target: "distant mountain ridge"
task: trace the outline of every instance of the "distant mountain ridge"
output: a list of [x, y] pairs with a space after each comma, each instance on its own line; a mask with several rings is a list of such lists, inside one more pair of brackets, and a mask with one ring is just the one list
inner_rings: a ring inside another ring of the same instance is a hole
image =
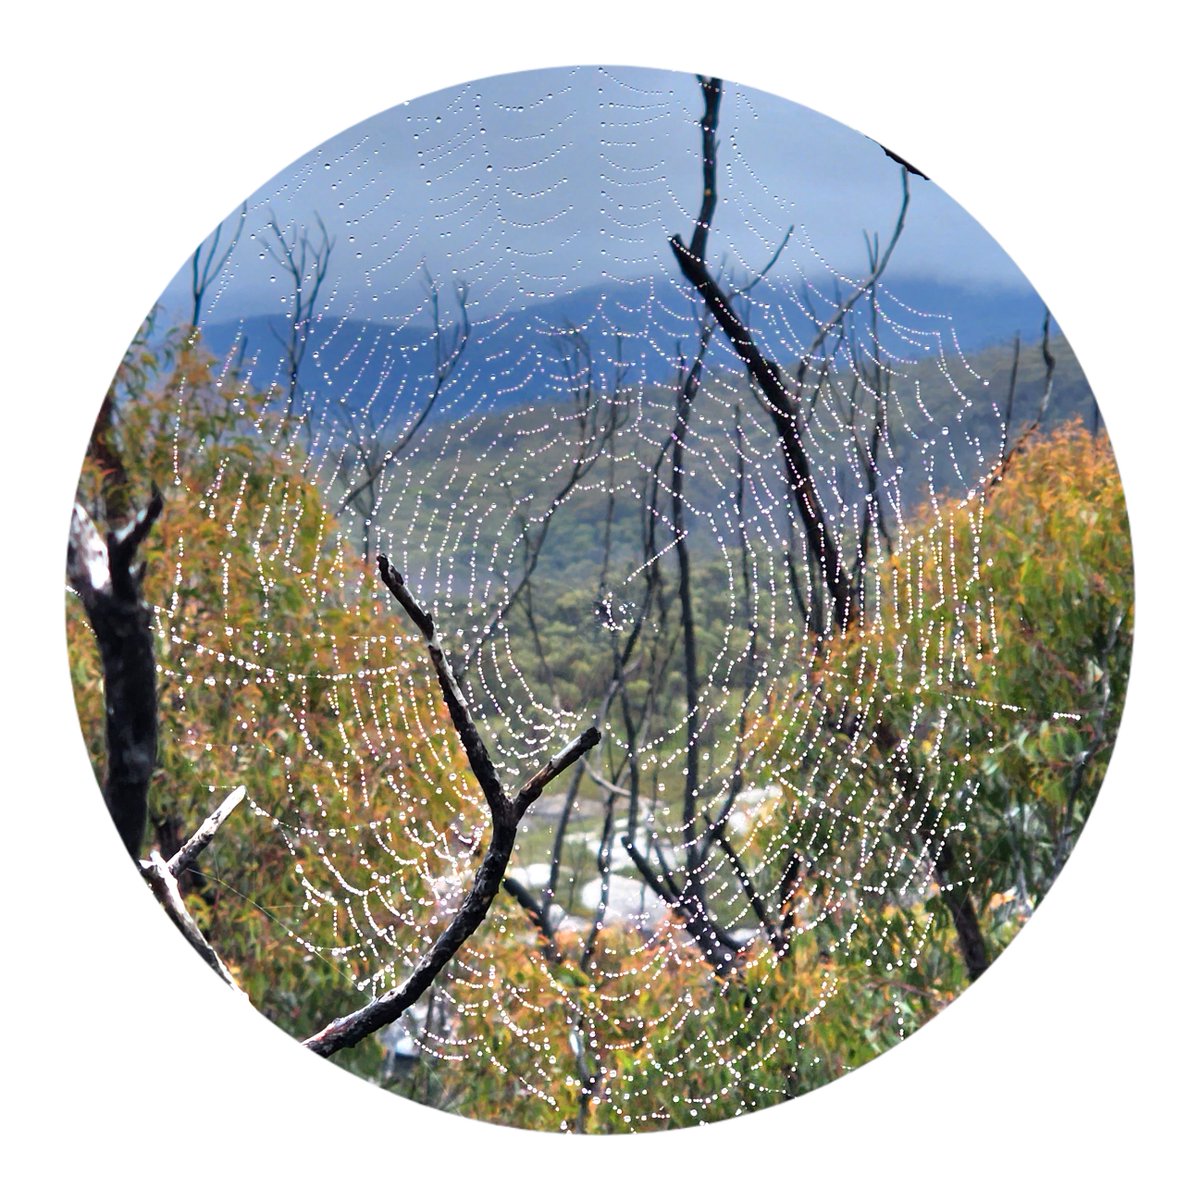
[[[462, 358], [439, 398], [439, 407], [491, 411], [540, 400], [565, 391], [563, 338], [575, 329], [583, 335], [599, 382], [608, 385], [622, 369], [629, 380], [657, 383], [673, 378], [679, 358], [694, 352], [697, 324], [694, 298], [682, 284], [666, 277], [637, 283], [613, 281], [582, 287], [558, 298], [536, 299], [486, 317], [471, 313], [472, 327]], [[299, 386], [317, 407], [336, 401], [380, 429], [408, 418], [432, 388], [436, 361], [432, 320], [402, 324], [324, 315], [312, 323]], [[929, 280], [898, 280], [881, 291], [880, 338], [890, 354], [914, 361], [939, 351], [973, 353], [1011, 341], [1018, 332], [1026, 344], [1039, 337], [1045, 308], [1032, 289], [975, 289]], [[286, 383], [285, 347], [289, 334], [286, 317], [258, 313], [239, 320], [205, 324], [202, 336], [216, 355], [238, 354], [256, 388]], [[765, 349], [782, 362], [794, 361], [811, 335], [812, 322], [794, 289], [763, 287], [738, 303]], [[452, 304], [442, 298], [443, 335], [451, 341]], [[820, 312], [836, 299], [828, 296], [816, 300]]]

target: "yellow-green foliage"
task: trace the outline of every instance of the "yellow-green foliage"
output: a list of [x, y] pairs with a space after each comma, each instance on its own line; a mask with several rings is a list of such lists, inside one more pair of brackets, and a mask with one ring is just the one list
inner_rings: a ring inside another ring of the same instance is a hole
[[[765, 801], [738, 848], [753, 879], [776, 887], [793, 852], [806, 862], [787, 898], [797, 930], [782, 960], [758, 937], [728, 977], [719, 980], [671, 920], [645, 937], [615, 922], [602, 930], [589, 968], [578, 966], [584, 930], [564, 931], [550, 955], [518, 905], [505, 895], [441, 980], [454, 1020], [430, 1033], [422, 1062], [397, 1090], [473, 1116], [535, 1128], [628, 1132], [727, 1118], [811, 1089], [866, 1061], [915, 1030], [966, 986], [953, 931], [916, 832], [920, 818], [897, 780], [898, 754], [914, 764], [921, 794], [961, 851], [962, 873], [994, 951], [1008, 941], [1051, 882], [1089, 810], [1113, 744], [1131, 644], [1132, 568], [1121, 487], [1107, 440], [1071, 425], [1026, 445], [998, 486], [913, 520], [895, 557], [878, 568], [866, 626], [810, 647], [789, 690], [747, 734], [761, 764], [785, 765], [782, 791]], [[175, 333], [155, 348], [136, 342], [117, 380], [117, 439], [136, 500], [157, 482], [167, 502], [144, 556], [161, 676], [161, 760], [150, 789], [154, 828], [189, 833], [232, 786], [245, 785], [249, 799], [202, 858], [186, 902], [256, 1005], [291, 1033], [305, 1035], [396, 981], [445, 921], [473, 868], [468, 846], [484, 835], [487, 815], [442, 710], [422, 645], [335, 525], [302, 457], [303, 438], [236, 374]], [[68, 632], [77, 705], [94, 762], [103, 764], [103, 698], [94, 643], [76, 598], [68, 598]], [[341, 1060], [374, 1076], [382, 1056], [373, 1040]], [[80, 497], [94, 510], [104, 487], [94, 464], [85, 464]]]
[[[482, 820], [451, 736], [427, 723], [431, 677], [422, 649], [394, 610], [394, 601], [377, 598], [373, 572], [351, 558], [316, 488], [301, 479], [286, 426], [253, 394], [181, 334], [171, 334], [158, 351], [136, 345], [118, 378], [118, 444], [135, 500], [148, 496], [152, 481], [163, 489], [166, 505], [145, 550], [144, 595], [152, 608], [161, 683], [159, 764], [150, 789], [153, 828], [188, 834], [234, 785], [245, 785], [249, 797], [197, 865], [206, 879], [192, 887], [187, 904], [257, 1006], [290, 1031], [305, 1035], [366, 999], [357, 989], [386, 985], [404, 956], [422, 952], [427, 925], [443, 916], [429, 898], [430, 882], [445, 874], [439, 843], [453, 820], [468, 831]], [[68, 632], [77, 705], [94, 762], [103, 764], [103, 700], [94, 642], [76, 597], [68, 600]], [[94, 464], [85, 464], [80, 496], [92, 506], [103, 489]]]

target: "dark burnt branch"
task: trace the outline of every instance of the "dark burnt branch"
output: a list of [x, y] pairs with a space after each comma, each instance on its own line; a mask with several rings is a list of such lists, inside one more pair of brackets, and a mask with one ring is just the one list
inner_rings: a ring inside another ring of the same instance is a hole
[[680, 893], [668, 871], [656, 868], [639, 849], [630, 835], [624, 834], [621, 839], [623, 847], [643, 879], [665, 904], [676, 909], [679, 905]]
[[932, 837], [925, 843], [933, 861], [941, 898], [950, 912], [969, 979], [974, 982], [983, 975], [990, 963], [990, 959], [972, 898], [963, 879], [954, 848], [947, 837], [943, 836], [939, 839]]
[[525, 785], [512, 801], [507, 801], [504, 815], [493, 820], [489, 846], [466, 900], [431, 948], [418, 962], [405, 982], [352, 1013], [337, 1019], [303, 1043], [323, 1058], [355, 1044], [395, 1020], [424, 994], [440, 972], [481, 924], [503, 882], [514, 844], [520, 817], [551, 780], [599, 742], [599, 732], [590, 728], [546, 763]]
[[[796, 563], [796, 551], [794, 541], [794, 527], [788, 522], [787, 530], [788, 544], [783, 553], [790, 588], [805, 628], [819, 639], [827, 632], [824, 612], [823, 591], [814, 588], [810, 593], [801, 583]], [[806, 554], [806, 567], [808, 558]]]
[[[665, 446], [658, 462], [644, 489], [642, 512], [643, 562], [650, 565], [644, 573], [645, 585], [641, 606], [625, 643], [624, 652], [618, 656], [615, 645], [613, 678], [617, 685], [626, 744], [628, 775], [626, 829], [629, 838], [636, 837], [640, 819], [640, 801], [642, 782], [641, 762], [634, 748], [643, 745], [645, 733], [652, 726], [659, 702], [665, 692], [664, 681], [673, 654], [677, 630], [674, 635], [666, 618], [666, 604], [656, 545], [655, 530], [659, 481], [657, 472], [665, 453]], [[635, 645], [641, 642], [648, 619], [655, 633], [650, 637], [639, 661], [648, 683], [640, 711], [636, 713], [629, 694], [629, 660]], [[653, 622], [652, 615], [656, 610], [656, 600], [660, 606], [659, 621]]]
[[723, 84], [719, 78], [698, 76], [704, 100], [705, 108], [701, 119], [703, 192], [701, 207], [693, 232], [690, 247], [691, 256], [702, 263], [706, 259], [707, 240], [714, 214], [717, 196], [716, 185], [716, 129]]
[[541, 948], [546, 957], [556, 964], [563, 960], [558, 948], [554, 929], [549, 919], [549, 908], [541, 903], [522, 882], [507, 874], [502, 881], [502, 888], [516, 900], [529, 917], [538, 934]]
[[103, 792], [106, 805], [129, 854], [137, 861], [145, 834], [149, 782], [157, 760], [158, 719], [156, 670], [149, 609], [141, 598], [141, 572], [133, 566], [135, 554], [148, 535], [164, 506], [161, 494], [155, 489], [150, 502], [130, 523], [102, 538], [87, 512], [77, 503], [72, 516], [68, 547], [67, 576], [82, 601], [100, 651], [104, 681], [106, 720], [107, 775]]
[[548, 879], [542, 893], [542, 904], [547, 914], [556, 894], [560, 875], [567, 830], [582, 780], [585, 761], [581, 759], [571, 777], [563, 806], [557, 821], [552, 846]]
[[700, 875], [702, 846], [697, 832], [696, 817], [699, 788], [699, 672], [683, 492], [685, 476], [683, 462], [691, 408], [701, 380], [705, 355], [713, 332], [711, 320], [702, 327], [697, 355], [677, 391], [675, 420], [672, 437], [671, 486], [672, 522], [679, 573], [678, 591], [683, 638], [687, 744], [685, 752], [685, 782], [682, 813], [688, 886], [696, 894], [698, 904], [704, 903]]
[[[678, 915], [710, 965], [721, 975], [728, 974], [740, 945], [712, 918], [704, 898], [700, 872], [709, 846], [698, 834], [695, 813], [699, 787], [698, 736], [698, 675], [683, 508], [683, 480], [682, 461], [691, 403], [699, 384], [703, 358], [713, 327], [710, 322], [702, 327], [700, 352], [688, 372], [682, 372], [677, 392], [676, 421], [648, 478], [646, 514], [658, 512], [659, 472], [670, 448], [672, 459], [672, 532], [679, 557], [681, 618], [676, 636], [684, 643], [684, 670], [692, 685], [687, 688], [689, 746], [685, 771], [684, 824], [692, 829], [685, 836], [683, 883], [676, 881], [658, 839], [651, 837], [648, 844], [654, 863], [635, 844], [639, 822], [640, 769], [636, 753], [629, 756], [628, 818], [622, 842], [642, 880]], [[658, 558], [653, 517], [644, 518], [644, 561], [655, 565], [647, 573], [647, 592], [642, 617], [648, 615], [656, 592], [661, 597], [658, 618], [659, 635], [650, 647], [650, 684], [642, 714], [636, 718], [630, 707], [623, 669], [618, 675], [628, 745], [642, 745], [640, 728], [649, 726], [657, 698], [665, 691], [665, 673], [674, 653], [676, 635], [667, 636], [666, 653], [659, 659], [660, 644], [672, 625], [666, 595], [657, 566]]]
[[723, 822], [714, 821], [709, 817], [712, 836], [731, 864], [735, 876], [763, 929], [777, 954], [781, 957], [786, 953], [787, 945], [780, 930], [772, 919], [762, 898], [740, 858], [725, 834]]
[[705, 958], [718, 974], [723, 976], [732, 969], [734, 958], [741, 946], [711, 920], [706, 908], [689, 889], [686, 882], [682, 887], [673, 879], [657, 839], [651, 838], [650, 844], [657, 860], [656, 867], [639, 848], [630, 834], [623, 834], [621, 842], [641, 878], [664, 903], [675, 912]]
[[658, 860], [657, 868], [642, 852], [628, 833], [621, 837], [622, 844], [641, 877], [668, 907], [676, 913], [703, 956], [718, 975], [723, 977], [732, 970], [737, 953], [743, 946], [715, 921], [688, 881], [681, 887], [672, 878], [657, 840], [652, 838], [651, 845]]
[[803, 445], [798, 404], [780, 367], [764, 357], [745, 326], [734, 311], [731, 302], [710, 274], [705, 263], [692, 255], [676, 234], [669, 243], [684, 276], [696, 289], [705, 305], [758, 386], [779, 439], [792, 495], [810, 546], [834, 601], [839, 625], [845, 629], [857, 619], [853, 582], [845, 567], [838, 543], [825, 517], [823, 505], [816, 490], [806, 450]]
[[1042, 333], [1041, 351], [1045, 370], [1043, 392], [1030, 432], [1039, 426], [1044, 418], [1051, 398], [1057, 358], [1050, 352], [1050, 335], [1051, 313], [1047, 307], [1044, 314]]
[[600, 894], [589, 931], [580, 955], [580, 967], [586, 970], [594, 954], [597, 941], [607, 911], [611, 888], [612, 847], [615, 830], [614, 809], [617, 792], [610, 789], [605, 802], [605, 816], [596, 861], [600, 882]]
[[354, 1044], [395, 1020], [419, 999], [484, 919], [504, 880], [521, 818], [547, 785], [600, 741], [599, 731], [591, 726], [536, 770], [512, 799], [506, 795], [451, 670], [431, 616], [425, 612], [384, 555], [378, 561], [381, 578], [425, 638], [428, 650], [455, 728], [492, 815], [490, 844], [464, 903], [428, 952], [420, 958], [407, 980], [351, 1014], [338, 1018], [303, 1044], [324, 1058]]
[[588, 728], [530, 777], [516, 795], [511, 799], [506, 796], [485, 745], [469, 713], [467, 704], [452, 670], [432, 618], [419, 604], [386, 556], [380, 554], [378, 561], [381, 578], [426, 639], [428, 652], [453, 724], [494, 819], [516, 824], [549, 783], [600, 741], [600, 735], [595, 727]]
[[1019, 333], [1014, 337], [1013, 358], [1006, 401], [1005, 415], [1001, 431], [1000, 462], [1006, 461], [1008, 436], [1011, 429], [1015, 403], [1018, 372], [1020, 357], [1020, 337]]
[[[850, 426], [860, 469], [865, 482], [863, 511], [858, 539], [858, 552], [855, 575], [855, 581], [861, 597], [865, 588], [866, 567], [873, 534], [887, 549], [887, 554], [891, 556], [893, 545], [883, 510], [878, 468], [878, 461], [882, 437], [882, 414], [883, 400], [881, 391], [874, 391], [875, 410], [870, 419], [870, 427], [865, 446], [858, 425], [859, 411], [856, 405], [852, 414]], [[857, 396], [857, 380], [851, 396]]]
[[880, 147], [888, 158], [902, 166], [906, 172], [912, 174], [928, 181], [929, 177], [906, 160], [879, 142]]
[[780, 916], [780, 931], [784, 942], [785, 952], [790, 948], [790, 934], [796, 923], [796, 902], [803, 865], [800, 856], [794, 852], [790, 855], [779, 885], [778, 895]]
[[[1050, 350], [1050, 334], [1051, 312], [1046, 308], [1043, 321], [1041, 351], [1045, 370], [1042, 395], [1034, 416], [1018, 438], [1006, 452], [1002, 452], [999, 465], [987, 483], [989, 487], [994, 487], [1002, 481], [1015, 457], [1022, 453], [1040, 427], [1048, 408], [1052, 393], [1057, 360]], [[1014, 377], [1016, 368], [1014, 363]]]
[[[874, 300], [874, 284], [869, 309], [869, 326], [871, 338], [869, 365], [860, 362], [856, 369], [856, 386], [860, 377], [864, 387], [871, 393], [873, 404], [868, 441], [864, 447], [859, 431], [856, 411], [852, 417], [855, 446], [865, 479], [865, 508], [859, 543], [856, 584], [862, 590], [870, 535], [873, 528], [890, 558], [894, 545], [884, 510], [879, 477], [879, 457], [886, 431], [887, 399], [891, 394], [891, 368], [885, 365], [885, 354], [879, 335], [879, 312]], [[877, 233], [874, 238], [867, 238], [869, 271], [877, 280], [880, 256]]]
[[419, 961], [403, 984], [383, 994], [358, 1010], [335, 1020], [305, 1041], [304, 1045], [322, 1057], [328, 1057], [340, 1050], [354, 1045], [398, 1018], [419, 999], [433, 983], [436, 977], [483, 921], [502, 883], [515, 840], [516, 822], [494, 819], [490, 844], [466, 900], [429, 951]]
[[880, 723], [874, 730], [874, 741], [887, 758], [901, 792], [918, 815], [914, 832], [916, 839], [933, 865], [941, 899], [950, 912], [969, 979], [976, 981], [986, 970], [990, 961], [984, 936], [955, 851], [948, 836], [938, 825], [940, 812], [927, 797], [922, 799], [920, 778], [908, 755], [906, 744], [889, 724]]
[[550, 782], [600, 742], [600, 733], [595, 727], [589, 727], [544, 764], [523, 786], [512, 801], [514, 811], [518, 820], [538, 797]]
[[739, 401], [735, 402], [734, 417], [736, 472], [735, 495], [741, 578], [749, 637], [746, 649], [743, 676], [743, 694], [738, 716], [738, 728], [734, 746], [735, 759], [725, 800], [715, 819], [704, 836], [702, 857], [706, 857], [714, 840], [716, 829], [724, 824], [742, 791], [745, 781], [744, 746], [750, 693], [754, 686], [758, 653], [759, 623], [751, 576], [749, 545], [746, 530], [746, 503], [745, 441]]
[[[856, 622], [859, 610], [855, 583], [817, 492], [802, 434], [803, 422], [799, 399], [780, 367], [765, 357], [734, 310], [731, 297], [723, 291], [709, 271], [704, 258], [715, 205], [715, 131], [721, 88], [719, 79], [701, 80], [706, 109], [701, 123], [704, 158], [704, 195], [691, 242], [687, 247], [677, 234], [670, 239], [670, 246], [684, 277], [693, 285], [757, 385], [777, 433], [796, 507], [805, 531], [809, 552], [818, 566], [832, 599], [838, 627], [844, 630]], [[867, 277], [830, 317], [819, 324], [808, 354], [800, 366], [801, 381], [813, 356], [822, 350], [830, 334], [843, 335], [846, 318], [858, 302], [874, 288], [887, 263], [903, 229], [909, 198], [907, 170], [901, 172], [902, 202], [897, 222], [886, 249], [879, 255]]]
[[483, 792], [494, 820], [508, 819], [510, 802], [505, 794], [488, 752], [469, 713], [467, 703], [455, 677], [431, 616], [423, 610], [387, 557], [380, 554], [377, 559], [381, 578], [426, 640], [428, 652], [455, 729], [466, 753], [471, 768]]
[[[884, 250], [871, 245], [868, 276], [825, 320], [818, 322], [808, 354], [799, 364], [795, 381], [762, 353], [749, 330], [734, 310], [730, 295], [723, 291], [708, 269], [704, 253], [715, 206], [715, 130], [721, 86], [719, 80], [701, 80], [706, 110], [702, 121], [704, 156], [704, 193], [700, 213], [690, 246], [675, 234], [669, 243], [682, 275], [694, 288], [751, 376], [779, 441], [791, 494], [806, 537], [806, 551], [832, 602], [832, 625], [844, 632], [859, 621], [860, 601], [856, 567], [849, 567], [815, 485], [803, 434], [821, 389], [831, 380], [831, 363], [846, 338], [848, 317], [862, 298], [873, 294], [904, 228], [909, 200], [909, 164], [901, 164], [902, 201], [893, 232]], [[924, 814], [914, 834], [933, 862], [943, 899], [950, 909], [969, 976], [974, 980], [986, 970], [988, 955], [979, 922], [949, 840], [936, 828], [938, 815], [931, 805], [921, 805], [919, 782], [897, 732], [882, 722], [875, 730], [874, 742], [893, 766], [898, 785], [912, 804]], [[711, 940], [724, 934], [704, 911], [690, 905], [687, 886], [678, 890], [674, 906], [712, 964], [722, 971]], [[624, 844], [644, 878], [654, 887], [656, 874], [643, 857], [639, 864], [630, 830]], [[1038, 420], [1048, 401], [1054, 363], [1048, 347], [1048, 313], [1043, 338], [1043, 355], [1047, 363], [1047, 384]], [[789, 553], [789, 572], [797, 601], [804, 607], [794, 562]], [[815, 617], [822, 589], [814, 588], [810, 615]], [[816, 379], [807, 378], [814, 363]]]

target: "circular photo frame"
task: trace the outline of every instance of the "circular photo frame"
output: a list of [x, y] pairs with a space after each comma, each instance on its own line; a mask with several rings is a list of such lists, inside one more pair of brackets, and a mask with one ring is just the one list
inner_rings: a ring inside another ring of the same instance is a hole
[[1064, 864], [1096, 799], [1120, 721], [1132, 644], [1132, 559], [1122, 486], [1097, 402], [1055, 319], [1002, 249], [916, 166], [894, 151], [796, 104], [704, 75], [581, 66], [483, 79], [388, 110], [326, 142], [265, 185], [212, 231], [152, 308], [103, 397], [80, 478], [68, 553], [67, 631], [80, 721], [116, 831], [156, 900], [217, 974], [309, 1050], [414, 1101], [494, 1123], [579, 1133], [641, 1132], [726, 1120], [816, 1089], [897, 1045], [979, 979], [1031, 916]]

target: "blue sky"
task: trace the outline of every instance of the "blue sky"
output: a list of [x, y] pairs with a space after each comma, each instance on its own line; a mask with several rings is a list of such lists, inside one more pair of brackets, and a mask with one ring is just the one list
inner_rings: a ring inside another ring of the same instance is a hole
[[[519, 300], [561, 294], [606, 278], [676, 277], [666, 240], [675, 231], [687, 238], [699, 201], [699, 88], [693, 76], [646, 69], [586, 67], [499, 76], [436, 93], [375, 115], [317, 147], [250, 196], [245, 234], [222, 279], [208, 292], [206, 319], [224, 320], [248, 313], [281, 311], [285, 290], [266, 252], [265, 225], [273, 213], [282, 227], [314, 224], [319, 213], [335, 242], [323, 297], [326, 314], [404, 320], [422, 304], [425, 269], [444, 286], [456, 277], [469, 281], [476, 310], [488, 314]], [[864, 231], [890, 233], [900, 200], [900, 169], [866, 136], [794, 103], [729, 83], [723, 100], [719, 127], [717, 211], [709, 258], [743, 279], [766, 263], [790, 225], [796, 228], [772, 278], [828, 281], [831, 273], [854, 279], [865, 270]], [[910, 176], [912, 196], [906, 228], [888, 271], [893, 284], [910, 276], [981, 288], [1028, 288], [1012, 261], [975, 221], [933, 183]], [[190, 308], [189, 267], [186, 263], [163, 297], [173, 316]]]

